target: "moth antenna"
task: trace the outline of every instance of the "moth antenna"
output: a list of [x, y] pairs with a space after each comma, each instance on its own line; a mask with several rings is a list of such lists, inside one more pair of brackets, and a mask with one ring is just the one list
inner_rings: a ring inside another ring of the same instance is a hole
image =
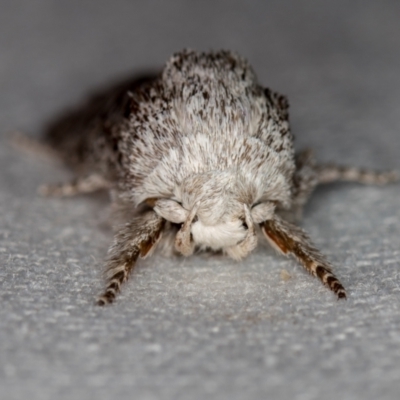
[[277, 216], [276, 215], [273, 219], [266, 221], [261, 224], [262, 231], [269, 242], [276, 250], [285, 255], [293, 255], [305, 269], [314, 276], [318, 277], [321, 281], [337, 295], [338, 299], [346, 299], [346, 293], [344, 287], [332, 271], [332, 266], [320, 252], [317, 248], [315, 248], [307, 234], [300, 228], [292, 224]]
[[139, 257], [144, 258], [151, 254], [161, 237], [165, 224], [165, 220], [156, 214], [153, 210], [134, 218], [128, 223], [121, 227], [114, 237], [114, 241], [109, 250], [106, 266], [105, 275], [107, 282], [107, 287], [97, 302], [98, 305], [103, 306], [113, 302], [120, 291], [123, 283], [126, 282]]

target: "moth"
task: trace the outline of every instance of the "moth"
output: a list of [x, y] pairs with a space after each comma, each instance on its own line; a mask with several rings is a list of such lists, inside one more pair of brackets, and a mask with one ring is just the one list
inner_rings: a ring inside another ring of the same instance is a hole
[[296, 222], [301, 217], [302, 209], [317, 185], [338, 181], [349, 181], [370, 184], [385, 184], [399, 179], [396, 172], [377, 172], [328, 164], [318, 164], [310, 151], [295, 153], [289, 125], [287, 98], [259, 84], [253, 70], [247, 61], [236, 53], [225, 51], [203, 53], [185, 50], [171, 56], [159, 75], [128, 81], [97, 94], [79, 108], [51, 124], [44, 137], [45, 141], [75, 172], [76, 180], [67, 183], [44, 185], [39, 190], [44, 195], [67, 196], [105, 189], [110, 191], [113, 206], [120, 211], [121, 221], [115, 223], [115, 235], [105, 263], [106, 289], [97, 301], [100, 306], [113, 302], [138, 259], [148, 256], [157, 247], [187, 256], [198, 250], [221, 251], [235, 260], [242, 259], [255, 249], [258, 241], [264, 238], [280, 253], [293, 256], [308, 272], [317, 277], [342, 300], [346, 298], [345, 289], [333, 272], [331, 265]]

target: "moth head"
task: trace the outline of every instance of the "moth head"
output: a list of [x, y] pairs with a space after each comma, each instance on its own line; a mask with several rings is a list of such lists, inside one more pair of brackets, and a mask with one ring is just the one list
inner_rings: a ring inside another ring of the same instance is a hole
[[232, 195], [220, 193], [219, 196], [210, 196], [206, 199], [201, 199], [192, 204], [185, 204], [169, 199], [160, 199], [155, 202], [154, 210], [165, 219], [176, 224], [182, 224], [176, 236], [175, 243], [175, 249], [184, 255], [192, 254], [196, 246], [205, 249], [222, 250], [234, 259], [241, 259], [251, 252], [257, 246], [256, 224], [272, 218], [276, 204], [270, 202], [266, 202], [254, 205], [244, 203]]

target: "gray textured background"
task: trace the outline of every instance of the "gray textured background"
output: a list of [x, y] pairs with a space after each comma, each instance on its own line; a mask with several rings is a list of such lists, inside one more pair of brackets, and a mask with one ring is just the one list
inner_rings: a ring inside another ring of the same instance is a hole
[[[186, 259], [164, 259], [157, 256], [141, 263], [116, 304], [102, 310], [93, 303], [102, 286], [100, 267], [112, 234], [105, 227], [106, 198], [90, 196], [63, 200], [38, 198], [34, 192], [40, 183], [68, 178], [68, 170], [11, 149], [5, 139], [5, 132], [18, 128], [32, 135], [39, 135], [45, 121], [86, 94], [91, 89], [114, 78], [161, 65], [171, 53], [186, 46], [198, 49], [227, 48], [237, 50], [250, 59], [263, 83], [290, 96], [291, 119], [297, 147], [314, 146], [320, 159], [381, 168], [400, 168], [400, 23], [400, 2], [396, 1], [145, 1], [38, 0], [34, 1], [0, 0], [0, 261], [0, 399], [9, 399], [206, 399], [398, 399], [400, 395], [400, 251], [400, 185], [381, 188], [352, 185], [336, 185], [319, 189], [308, 206], [303, 225], [336, 266], [336, 271], [349, 292], [348, 302], [338, 302], [331, 293], [292, 261], [278, 257], [265, 246], [239, 264], [223, 258], [196, 256]], [[286, 283], [280, 276], [285, 268], [292, 277]]]

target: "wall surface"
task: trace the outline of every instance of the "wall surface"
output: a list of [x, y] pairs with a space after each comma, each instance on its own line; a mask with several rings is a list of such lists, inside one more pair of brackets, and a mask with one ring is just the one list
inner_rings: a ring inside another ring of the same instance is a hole
[[[0, 399], [171, 399], [339, 399], [344, 400], [397, 399], [400, 388], [400, 185], [374, 187], [346, 184], [318, 188], [306, 210], [303, 226], [332, 262], [349, 295], [347, 301], [338, 302], [333, 295], [292, 260], [280, 257], [264, 246], [238, 264], [226, 258], [198, 255], [185, 259], [165, 259], [157, 255], [140, 263], [115, 305], [100, 309], [93, 302], [102, 287], [101, 265], [112, 234], [107, 227], [107, 196], [82, 196], [71, 199], [44, 199], [36, 196], [36, 187], [44, 182], [55, 182], [71, 177], [64, 167], [12, 149], [7, 140], [7, 132], [18, 129], [32, 136], [40, 135], [46, 120], [74, 104], [93, 89], [117, 78], [160, 67], [171, 53], [185, 47], [206, 50], [224, 48], [236, 50], [250, 59], [262, 83], [289, 96], [291, 107], [291, 121], [297, 148], [312, 147], [320, 160], [400, 171], [400, 23], [400, 1], [191, 1], [100, 1], [0, 0], [0, 250]], [[288, 281], [281, 278], [284, 269], [292, 276]]]

